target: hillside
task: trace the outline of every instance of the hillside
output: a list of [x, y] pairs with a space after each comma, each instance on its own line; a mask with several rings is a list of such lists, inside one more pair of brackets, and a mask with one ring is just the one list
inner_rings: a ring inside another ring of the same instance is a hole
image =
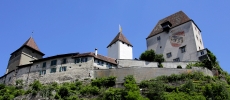
[[180, 75], [162, 76], [149, 80], [143, 80], [140, 84], [136, 84], [135, 80], [133, 76], [129, 76], [125, 77], [125, 82], [122, 88], [116, 88], [115, 83], [116, 77], [100, 78], [93, 80], [88, 80], [80, 81], [76, 80], [75, 82], [59, 84], [55, 83], [43, 85], [37, 80], [28, 87], [24, 86], [22, 81], [18, 80], [16, 86], [6, 86], [2, 84], [0, 86], [0, 100], [10, 100], [14, 98], [17, 100], [38, 99], [45, 99], [45, 98], [49, 99], [78, 100], [80, 99], [85, 100], [230, 100], [230, 87], [229, 85], [230, 81], [225, 79], [230, 79], [228, 74], [224, 79], [223, 76], [219, 77], [215, 76], [216, 77], [204, 76], [202, 73], [196, 72], [195, 73], [181, 74]]

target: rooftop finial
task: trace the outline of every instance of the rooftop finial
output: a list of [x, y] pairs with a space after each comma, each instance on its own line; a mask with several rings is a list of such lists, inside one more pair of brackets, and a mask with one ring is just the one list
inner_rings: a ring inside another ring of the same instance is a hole
[[122, 32], [122, 29], [120, 23], [119, 26], [119, 32]]
[[32, 39], [33, 33], [33, 32], [32, 30], [31, 37]]

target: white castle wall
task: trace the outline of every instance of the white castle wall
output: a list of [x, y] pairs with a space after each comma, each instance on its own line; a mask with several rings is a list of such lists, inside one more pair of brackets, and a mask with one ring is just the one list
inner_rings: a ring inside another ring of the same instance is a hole
[[120, 45], [119, 50], [119, 58], [117, 59], [133, 59], [132, 48], [131, 46], [127, 45], [127, 44], [120, 41], [116, 42], [119, 43], [119, 47]]
[[[198, 61], [197, 52], [197, 44], [194, 35], [193, 26], [193, 22], [191, 21], [188, 22], [181, 25], [171, 29], [169, 32], [170, 33], [163, 32], [152, 37], [147, 39], [147, 48], [148, 50], [152, 49], [153, 50], [158, 54], [163, 54], [164, 57], [166, 61], [174, 61], [172, 60], [178, 57], [180, 58], [180, 61]], [[178, 40], [174, 42], [172, 37], [174, 36], [178, 36], [175, 34], [179, 32], [184, 32], [184, 35], [179, 35], [180, 36], [178, 37], [182, 37], [180, 41], [178, 41]], [[183, 47], [181, 46], [186, 46], [186, 52], [182, 53], [181, 52], [180, 47]], [[172, 55], [170, 58], [167, 58], [167, 55], [165, 54], [169, 53], [170, 51]], [[160, 40], [157, 40], [157, 36], [158, 38], [160, 35]], [[200, 37], [199, 37], [200, 39], [202, 38]]]
[[158, 65], [158, 63], [156, 62], [151, 62], [136, 60], [131, 60], [121, 59], [116, 60], [118, 61], [118, 66], [121, 67], [138, 67], [136, 66], [140, 67], [138, 66], [147, 67], [157, 67]]
[[114, 58], [117, 59], [119, 58], [119, 45], [118, 41], [116, 42], [110, 46], [108, 48], [108, 57]]
[[110, 46], [108, 48], [108, 57], [114, 58], [117, 59], [133, 59], [132, 48], [132, 47], [123, 42], [119, 41], [116, 42]]
[[197, 47], [197, 51], [204, 49], [203, 41], [202, 38], [200, 30], [198, 29], [194, 23], [192, 23], [193, 30], [195, 41]]

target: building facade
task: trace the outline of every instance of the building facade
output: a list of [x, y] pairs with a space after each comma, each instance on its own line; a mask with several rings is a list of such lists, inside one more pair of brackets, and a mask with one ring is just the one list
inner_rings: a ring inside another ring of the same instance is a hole
[[163, 54], [164, 57], [166, 61], [199, 61], [199, 59], [200, 55], [198, 51], [207, 50], [204, 47], [201, 32], [200, 30], [193, 20], [190, 19], [184, 12], [180, 11], [163, 19], [159, 21], [155, 27], [146, 39], [147, 43], [147, 48], [148, 50], [152, 49], [153, 50], [158, 54]]

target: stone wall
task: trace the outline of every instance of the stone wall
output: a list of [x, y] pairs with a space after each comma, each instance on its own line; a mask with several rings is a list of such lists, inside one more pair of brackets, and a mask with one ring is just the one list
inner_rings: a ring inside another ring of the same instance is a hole
[[[189, 73], [197, 71], [203, 72], [206, 75], [213, 76], [212, 72], [209, 70], [205, 68], [198, 67], [194, 67], [191, 69], [180, 69], [174, 68], [179, 64], [184, 68], [185, 68], [185, 65], [189, 62], [164, 62], [163, 64], [164, 68], [157, 68], [157, 63], [155, 62], [150, 62], [131, 60], [119, 60], [119, 64], [120, 64], [126, 67], [111, 69], [94, 69], [95, 66], [93, 57], [88, 57], [88, 61], [86, 62], [78, 63], [74, 63], [74, 59], [68, 58], [68, 63], [64, 64], [60, 64], [60, 62], [58, 61], [58, 64], [54, 67], [58, 69], [55, 73], [50, 73], [50, 68], [51, 68], [55, 66], [48, 66], [51, 64], [48, 64], [51, 61], [46, 61], [47, 63], [46, 68], [42, 68], [42, 63], [45, 61], [41, 62], [35, 63], [31, 66], [20, 68], [18, 70], [12, 71], [6, 75], [2, 76], [0, 79], [0, 83], [11, 84], [15, 84], [16, 79], [17, 80], [22, 80], [28, 85], [35, 80], [39, 80], [42, 83], [46, 83], [55, 82], [59, 83], [75, 81], [77, 79], [81, 80], [97, 78], [101, 77], [116, 76], [117, 78], [117, 83], [122, 83], [125, 76], [130, 75], [134, 75], [135, 79], [139, 82], [150, 79], [160, 76], [165, 75], [178, 74], [185, 73]], [[67, 67], [66, 71], [59, 71], [59, 68], [63, 66]], [[46, 70], [46, 74], [44, 75], [40, 75], [40, 71], [45, 69]], [[62, 59], [62, 58], [58, 59], [56, 60], [60, 60]]]
[[206, 75], [213, 76], [212, 72], [209, 70], [205, 68], [201, 68], [187, 69], [167, 68], [160, 68], [142, 67], [134, 67], [130, 68], [126, 68], [112, 69], [102, 70], [104, 69], [99, 70], [95, 70], [94, 73], [95, 78], [105, 77], [112, 76], [116, 76], [117, 78], [117, 83], [121, 83], [125, 82], [123, 80], [125, 76], [129, 75], [133, 75], [138, 83], [142, 81], [143, 80], [147, 80], [158, 77], [159, 76], [165, 75], [178, 74], [185, 73], [198, 72], [196, 71], [203, 72], [205, 76]]
[[118, 66], [121, 67], [135, 67], [139, 66], [146, 67], [157, 67], [158, 65], [158, 63], [156, 62], [150, 62], [138, 60], [131, 60], [120, 59], [116, 60], [118, 61]]
[[197, 63], [195, 62], [162, 62], [163, 67], [166, 68], [177, 68], [178, 64], [179, 65], [183, 68], [186, 68], [187, 65], [193, 63]]

